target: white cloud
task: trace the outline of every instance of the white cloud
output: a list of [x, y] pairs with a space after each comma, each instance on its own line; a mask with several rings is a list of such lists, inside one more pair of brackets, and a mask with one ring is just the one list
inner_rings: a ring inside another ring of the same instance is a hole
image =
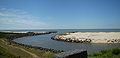
[[49, 24], [44, 22], [40, 21], [40, 18], [38, 17], [33, 16], [24, 11], [13, 9], [9, 9], [3, 8], [1, 9], [0, 10], [0, 29], [38, 29], [45, 28], [49, 28]]

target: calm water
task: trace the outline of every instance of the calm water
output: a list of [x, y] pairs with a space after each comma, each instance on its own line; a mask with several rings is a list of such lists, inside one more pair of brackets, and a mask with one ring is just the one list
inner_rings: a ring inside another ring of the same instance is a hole
[[78, 31], [83, 32], [120, 32], [120, 29], [52, 29], [50, 30], [13, 30], [16, 31], [37, 31], [35, 32], [40, 31], [58, 31], [58, 33], [54, 34], [41, 35], [28, 37], [19, 38], [14, 40], [15, 41], [19, 43], [21, 43], [29, 45], [38, 46], [46, 48], [50, 48], [58, 50], [64, 50], [65, 51], [77, 49], [85, 49], [89, 52], [87, 53], [92, 53], [97, 52], [101, 50], [109, 49], [118, 47], [119, 48], [120, 48], [120, 44], [87, 44], [75, 43], [65, 42], [52, 40], [51, 37], [57, 34], [63, 33], [66, 32]]

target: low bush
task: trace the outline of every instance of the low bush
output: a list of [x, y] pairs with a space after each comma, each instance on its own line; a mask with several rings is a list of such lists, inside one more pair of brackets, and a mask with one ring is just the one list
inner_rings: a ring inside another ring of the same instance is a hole
[[118, 48], [114, 48], [116, 49], [112, 49], [112, 54], [116, 55], [120, 54], [120, 49]]

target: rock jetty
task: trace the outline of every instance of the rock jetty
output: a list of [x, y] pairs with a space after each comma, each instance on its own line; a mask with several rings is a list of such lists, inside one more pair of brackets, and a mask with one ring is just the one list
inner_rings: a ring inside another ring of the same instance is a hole
[[61, 41], [71, 42], [82, 43], [120, 43], [120, 32], [74, 32], [70, 33], [71, 32], [68, 33], [57, 35], [51, 38], [51, 39]]

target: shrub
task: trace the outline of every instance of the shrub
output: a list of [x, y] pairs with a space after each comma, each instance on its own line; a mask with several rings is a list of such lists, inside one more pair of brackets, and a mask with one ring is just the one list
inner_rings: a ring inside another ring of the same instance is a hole
[[116, 48], [112, 50], [112, 54], [116, 55], [120, 54], [120, 49], [118, 48]]
[[101, 53], [104, 54], [108, 52], [107, 50], [102, 50]]
[[6, 36], [4, 34], [0, 32], [0, 38], [2, 38]]
[[93, 54], [93, 56], [100, 56], [102, 54], [98, 53], [94, 53], [96, 54]]

